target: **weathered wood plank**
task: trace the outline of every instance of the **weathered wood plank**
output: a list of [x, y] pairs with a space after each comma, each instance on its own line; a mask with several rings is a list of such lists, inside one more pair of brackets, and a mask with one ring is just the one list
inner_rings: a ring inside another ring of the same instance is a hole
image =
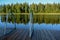
[[57, 40], [55, 38], [50, 31], [47, 30], [47, 32], [51, 38], [53, 40]]
[[17, 40], [21, 40], [25, 34], [26, 34], [27, 30], [25, 30], [15, 39]]
[[10, 38], [13, 40], [17, 40], [16, 39], [18, 36], [19, 35], [25, 30], [18, 30], [18, 32], [15, 36], [14, 34], [14, 37]]
[[22, 29], [16, 30], [13, 35], [12, 33], [10, 37], [9, 35], [7, 38], [7, 40], [56, 40], [55, 36], [48, 30], [34, 30], [32, 37], [33, 38], [29, 38], [29, 31], [25, 29], [21, 30]]

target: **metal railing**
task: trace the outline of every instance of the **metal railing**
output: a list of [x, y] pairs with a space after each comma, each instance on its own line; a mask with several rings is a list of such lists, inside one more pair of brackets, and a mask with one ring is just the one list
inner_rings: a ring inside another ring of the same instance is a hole
[[[16, 25], [15, 21], [16, 23], [15, 18], [13, 13], [10, 13], [6, 14], [6, 23], [5, 21], [6, 25], [4, 27], [4, 31], [3, 29], [4, 35], [8, 33], [6, 33], [7, 29], [7, 25], [8, 21], [8, 16], [11, 16], [12, 19], [13, 16], [14, 20], [14, 26], [15, 28], [13, 29], [16, 29]], [[3, 15], [2, 14], [2, 16], [3, 16]]]

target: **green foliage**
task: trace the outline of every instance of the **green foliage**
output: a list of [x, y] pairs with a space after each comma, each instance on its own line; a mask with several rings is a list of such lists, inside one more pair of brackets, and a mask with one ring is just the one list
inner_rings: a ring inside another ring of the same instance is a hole
[[46, 3], [48, 4], [40, 4], [42, 3], [37, 4], [31, 3], [33, 4], [28, 5], [28, 3], [22, 3], [24, 4], [19, 3], [21, 4], [17, 3], [15, 4], [13, 4], [9, 5], [11, 4], [5, 5], [0, 5], [0, 13], [6, 13], [10, 12], [17, 13], [29, 13], [31, 9], [33, 12], [34, 13], [60, 13], [60, 3], [56, 4], [55, 3], [51, 4]]
[[40, 3], [38, 5], [38, 12], [43, 13], [45, 12], [45, 5]]
[[33, 3], [33, 4], [30, 5], [30, 9], [34, 12], [32, 13], [37, 13], [38, 11], [38, 5]]

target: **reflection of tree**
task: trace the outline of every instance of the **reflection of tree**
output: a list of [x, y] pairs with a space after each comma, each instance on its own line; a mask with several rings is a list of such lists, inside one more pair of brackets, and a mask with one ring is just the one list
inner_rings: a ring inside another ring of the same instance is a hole
[[[55, 24], [56, 23], [60, 23], [60, 19], [59, 16], [55, 16], [51, 15], [49, 16], [45, 15], [47, 16], [43, 15], [33, 15], [33, 23], [40, 23], [38, 24], [43, 23], [50, 23]], [[12, 15], [8, 16], [8, 22], [10, 22], [14, 23], [16, 19], [16, 23], [24, 23], [25, 24], [29, 22], [29, 15], [23, 15], [19, 14], [21, 15], [14, 15], [12, 18]], [[1, 16], [1, 21], [4, 22], [6, 21], [6, 15], [2, 15], [4, 16]], [[14, 18], [15, 16], [15, 20]]]
[[44, 18], [43, 15], [40, 15], [40, 21], [38, 22], [43, 23], [44, 22]]
[[16, 21], [16, 23], [20, 23], [20, 15], [15, 15]]
[[34, 15], [33, 18], [33, 22], [36, 23], [36, 15]]
[[8, 16], [8, 22], [11, 22], [13, 18], [10, 16], [12, 15]]
[[59, 24], [60, 22], [60, 16], [59, 18]]
[[6, 15], [2, 15], [1, 17], [1, 21], [4, 22], [6, 22]]
[[54, 21], [55, 19], [55, 23], [58, 23], [58, 16], [55, 16]]
[[50, 19], [49, 16], [45, 16], [44, 18], [44, 22], [47, 23], [49, 23]]
[[50, 21], [50, 23], [54, 24], [54, 20], [53, 16], [51, 16]]

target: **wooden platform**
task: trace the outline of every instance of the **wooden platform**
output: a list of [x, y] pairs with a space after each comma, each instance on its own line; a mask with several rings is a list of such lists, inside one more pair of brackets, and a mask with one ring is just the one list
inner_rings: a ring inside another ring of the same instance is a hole
[[15, 30], [8, 35], [6, 36], [2, 39], [0, 40], [60, 40], [59, 36], [60, 38], [60, 31], [56, 31], [55, 29], [54, 31], [48, 30], [34, 30], [34, 31], [31, 38], [29, 36], [29, 30], [27, 29], [17, 29]]

